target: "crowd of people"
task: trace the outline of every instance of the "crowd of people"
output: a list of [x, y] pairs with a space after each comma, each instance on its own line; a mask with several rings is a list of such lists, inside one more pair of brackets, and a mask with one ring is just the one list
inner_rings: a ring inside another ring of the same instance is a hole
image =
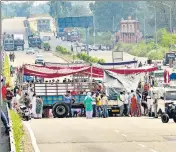
[[33, 87], [31, 83], [29, 83], [27, 87], [28, 89], [27, 91], [23, 91], [21, 88], [16, 85], [13, 89], [10, 89], [10, 87], [4, 86], [3, 87], [3, 101], [7, 103], [9, 108], [14, 110], [18, 112], [20, 112], [20, 107], [21, 105], [25, 105], [30, 111], [33, 118], [42, 118], [43, 102], [40, 96], [36, 96], [36, 95], [33, 91]]

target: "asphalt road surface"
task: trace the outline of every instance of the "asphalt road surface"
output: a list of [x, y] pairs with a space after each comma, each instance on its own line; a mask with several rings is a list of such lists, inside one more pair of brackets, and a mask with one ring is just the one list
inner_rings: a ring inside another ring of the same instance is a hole
[[[48, 42], [52, 45], [51, 46], [53, 51], [55, 51], [56, 46], [59, 45], [68, 49], [71, 50], [71, 44], [73, 47], [76, 54], [76, 46], [75, 48], [74, 43], [69, 42], [65, 41], [63, 41], [59, 39], [55, 40], [57, 39], [53, 38]], [[112, 62], [112, 51], [102, 51], [98, 50], [100, 51], [90, 51], [89, 54], [90, 56], [94, 56], [98, 58], [102, 58], [105, 59], [106, 62]], [[143, 63], [147, 61], [147, 58], [143, 57], [136, 57], [125, 52], [123, 54], [123, 61], [130, 61], [134, 59], [135, 58], [137, 59], [135, 60], [141, 61]], [[78, 46], [77, 51], [80, 52], [80, 48]]]
[[14, 66], [20, 66], [24, 64], [35, 64], [35, 59], [37, 55], [42, 55], [45, 62], [53, 62], [58, 63], [62, 63], [66, 62], [64, 60], [60, 58], [55, 56], [52, 52], [46, 52], [42, 50], [40, 50], [39, 53], [35, 53], [34, 55], [32, 54], [26, 54], [24, 50], [24, 52], [22, 51], [15, 51], [15, 54], [16, 58], [14, 63], [11, 64]]
[[160, 152], [175, 152], [176, 144], [176, 134], [175, 130], [176, 124], [172, 121], [167, 124], [163, 124], [160, 119], [157, 119], [145, 117], [116, 117], [107, 119], [101, 118], [97, 118], [90, 120], [85, 119], [87, 118], [81, 118], [49, 119], [33, 120], [29, 122], [32, 129], [36, 138], [37, 143], [39, 148], [41, 152], [97, 152]]

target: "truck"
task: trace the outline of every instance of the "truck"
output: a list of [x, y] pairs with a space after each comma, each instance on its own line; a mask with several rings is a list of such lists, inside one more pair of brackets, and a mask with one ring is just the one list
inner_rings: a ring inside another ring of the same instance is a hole
[[[54, 117], [63, 118], [67, 116], [69, 111], [69, 107], [64, 103], [64, 95], [65, 95], [67, 91], [71, 91], [79, 89], [80, 92], [86, 91], [87, 92], [91, 90], [92, 83], [86, 82], [74, 82], [76, 83], [70, 82], [65, 82], [61, 83], [35, 83], [34, 86], [34, 93], [41, 97], [43, 101], [43, 108], [45, 112], [45, 109], [52, 109], [53, 115]], [[72, 105], [72, 109], [76, 108], [81, 109], [82, 113], [82, 116], [85, 115], [84, 105], [83, 103], [86, 95], [81, 93], [71, 96], [73, 97], [75, 101]]]
[[175, 61], [175, 60], [176, 57], [175, 52], [169, 52], [167, 53], [166, 53], [163, 60], [163, 64], [164, 66], [169, 64], [169, 60], [172, 59], [170, 60]]
[[63, 40], [73, 42], [77, 42], [78, 41], [79, 43], [80, 39], [80, 33], [77, 31], [72, 31], [70, 32], [64, 32], [64, 35]]
[[14, 49], [17, 50], [24, 50], [24, 46], [25, 42], [24, 43], [24, 38], [23, 34], [14, 34]]
[[14, 37], [13, 33], [12, 35], [4, 33], [3, 38], [3, 46], [5, 51], [14, 51]]
[[28, 37], [28, 41], [29, 47], [37, 47], [41, 49], [42, 42], [40, 36], [29, 35]]

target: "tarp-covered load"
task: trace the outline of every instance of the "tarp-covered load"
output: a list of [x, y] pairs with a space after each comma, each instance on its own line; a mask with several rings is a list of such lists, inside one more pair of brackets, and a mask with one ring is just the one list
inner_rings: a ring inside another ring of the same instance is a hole
[[123, 75], [119, 74], [106, 70], [105, 69], [104, 76], [104, 84], [106, 88], [106, 93], [108, 94], [115, 93], [113, 92], [117, 93], [121, 90], [131, 91], [132, 90], [136, 90], [138, 86], [138, 84], [142, 77], [144, 77], [144, 73], [135, 74], [131, 75]]

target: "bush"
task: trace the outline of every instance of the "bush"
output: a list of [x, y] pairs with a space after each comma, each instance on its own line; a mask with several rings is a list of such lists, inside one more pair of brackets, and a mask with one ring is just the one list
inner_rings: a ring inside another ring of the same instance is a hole
[[59, 46], [57, 46], [56, 49], [56, 51], [60, 52], [62, 54], [67, 55], [71, 55], [73, 59], [74, 59], [78, 58], [84, 61], [94, 63], [105, 63], [105, 60], [103, 59], [98, 59], [98, 58], [87, 55], [87, 53], [78, 53], [77, 55], [73, 55], [72, 52], [63, 47]]
[[11, 110], [10, 109], [10, 113], [12, 121], [12, 125], [14, 136], [16, 151], [19, 152], [21, 149], [21, 144], [23, 139], [24, 133], [24, 131], [21, 118], [15, 111]]
[[103, 59], [99, 59], [96, 57], [94, 57], [90, 56], [85, 53], [78, 53], [77, 56], [78, 58], [87, 62], [96, 63], [105, 63], [105, 60]]
[[71, 55], [72, 54], [71, 51], [70, 51], [65, 48], [60, 46], [56, 46], [56, 51], [57, 51], [63, 54], [70, 54]]

